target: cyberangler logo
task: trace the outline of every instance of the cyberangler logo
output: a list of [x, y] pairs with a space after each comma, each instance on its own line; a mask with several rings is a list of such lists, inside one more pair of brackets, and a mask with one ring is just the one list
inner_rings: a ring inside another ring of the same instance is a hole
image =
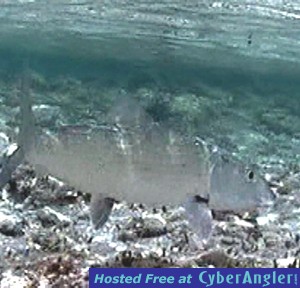
[[199, 273], [199, 281], [207, 287], [218, 285], [227, 284], [231, 285], [235, 284], [239, 284], [243, 285], [247, 284], [254, 285], [259, 285], [262, 287], [267, 287], [270, 285], [274, 285], [278, 284], [285, 285], [298, 285], [298, 275], [293, 273], [284, 274], [284, 273], [273, 271], [270, 274], [268, 270], [260, 269], [259, 272], [261, 273], [255, 273], [256, 270], [247, 269], [247, 270], [242, 269], [240, 273], [229, 273], [225, 269], [223, 274], [221, 271], [207, 270], [203, 271]]

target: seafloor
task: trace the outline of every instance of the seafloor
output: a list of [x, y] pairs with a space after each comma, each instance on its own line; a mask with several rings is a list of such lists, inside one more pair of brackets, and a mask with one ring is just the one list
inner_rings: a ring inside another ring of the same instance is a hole
[[[76, 191], [70, 183], [66, 184], [50, 176], [38, 174], [29, 163], [21, 165], [1, 193], [0, 210], [0, 255], [1, 287], [71, 287], [87, 287], [88, 267], [299, 267], [300, 251], [300, 171], [298, 155], [300, 140], [300, 117], [284, 107], [280, 108], [275, 98], [263, 98], [244, 90], [247, 104], [238, 97], [242, 90], [231, 93], [199, 85], [197, 90], [160, 88], [156, 85], [143, 85], [124, 87], [109, 86], [101, 87], [90, 79], [83, 80], [67, 77], [44, 78], [41, 74], [30, 72], [30, 92], [34, 100], [34, 113], [46, 141], [57, 141], [60, 126], [65, 124], [95, 126], [101, 124], [113, 98], [125, 94], [138, 100], [156, 121], [169, 121], [181, 131], [200, 136], [210, 143], [218, 145], [245, 163], [254, 163], [277, 195], [274, 205], [262, 215], [258, 211], [242, 215], [227, 213], [215, 216], [213, 236], [204, 247], [188, 225], [180, 207], [159, 207], [154, 209], [138, 203], [133, 204], [123, 203], [115, 204], [111, 217], [102, 229], [93, 232], [90, 222], [88, 206], [89, 198], [83, 191]], [[18, 95], [25, 92], [20, 87], [17, 76], [0, 81], [0, 131], [14, 141], [20, 124]]]

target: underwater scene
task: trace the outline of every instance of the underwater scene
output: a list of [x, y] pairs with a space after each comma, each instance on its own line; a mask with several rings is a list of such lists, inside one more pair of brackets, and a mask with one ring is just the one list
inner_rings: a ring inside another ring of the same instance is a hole
[[299, 31], [300, 1], [266, 0], [215, 1], [177, 0], [148, 1], [136, 0], [2, 0], [0, 7], [0, 287], [88, 287], [88, 268], [96, 267], [300, 267], [300, 35]]

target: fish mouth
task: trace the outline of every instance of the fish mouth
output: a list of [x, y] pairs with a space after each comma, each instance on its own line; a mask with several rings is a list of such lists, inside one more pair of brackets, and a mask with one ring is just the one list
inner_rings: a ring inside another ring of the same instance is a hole
[[277, 196], [276, 192], [272, 188], [268, 187], [268, 195], [264, 197], [261, 197], [261, 200], [257, 208], [262, 212], [263, 211], [267, 212], [274, 204], [274, 203], [278, 197]]
[[277, 194], [274, 188], [273, 188], [269, 186], [268, 185], [267, 197], [262, 197], [262, 199], [263, 205], [265, 203], [269, 204], [267, 203], [273, 204], [273, 203], [277, 198]]
[[261, 204], [260, 203], [259, 208], [271, 208], [269, 207], [273, 206], [274, 202], [276, 198], [272, 199], [267, 199], [263, 200]]

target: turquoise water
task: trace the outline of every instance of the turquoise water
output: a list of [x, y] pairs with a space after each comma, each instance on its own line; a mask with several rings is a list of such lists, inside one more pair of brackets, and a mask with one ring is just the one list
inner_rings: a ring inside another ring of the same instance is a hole
[[[117, 97], [124, 92], [138, 100], [156, 121], [165, 121], [190, 134], [210, 137], [219, 145], [248, 158], [263, 161], [255, 158], [258, 154], [262, 157], [288, 153], [291, 159], [295, 158], [293, 153], [297, 152], [300, 122], [300, 103], [298, 99], [300, 67], [299, 47], [300, 35], [297, 31], [297, 21], [300, 16], [298, 3], [284, 1], [184, 1], [162, 1], [158, 3], [139, 1], [8, 1], [1, 4], [0, 21], [0, 73], [2, 80], [2, 102], [12, 108], [17, 107], [12, 91], [19, 79], [27, 73], [35, 103], [54, 105], [62, 109], [60, 122], [50, 123], [48, 128], [53, 129], [62, 124], [103, 123], [103, 116]], [[291, 144], [293, 138], [296, 144]]]
[[[300, 141], [300, 62], [300, 36], [299, 29], [300, 7], [299, 1], [261, 0], [220, 1], [172, 0], [153, 1], [131, 0], [47, 0], [7, 0], [0, 3], [0, 131], [16, 142], [22, 120], [20, 116], [20, 96], [29, 94], [33, 102], [33, 109], [39, 141], [47, 147], [53, 147], [60, 142], [89, 137], [93, 132], [109, 130], [114, 109], [125, 99], [131, 98], [146, 115], [146, 127], [157, 123], [169, 128], [170, 135], [174, 130], [184, 136], [200, 136], [210, 148], [216, 145], [228, 156], [241, 160], [243, 168], [253, 165], [275, 190], [278, 200], [273, 207], [271, 218], [260, 221], [272, 223], [271, 230], [278, 234], [287, 230], [293, 235], [299, 233]], [[135, 118], [138, 109], [119, 105], [124, 108], [123, 116], [131, 120]], [[84, 179], [86, 171], [81, 171], [79, 165], [73, 165]], [[280, 241], [274, 241], [279, 245], [285, 245]], [[272, 251], [266, 246], [266, 253]], [[60, 166], [62, 172], [66, 166]]]

